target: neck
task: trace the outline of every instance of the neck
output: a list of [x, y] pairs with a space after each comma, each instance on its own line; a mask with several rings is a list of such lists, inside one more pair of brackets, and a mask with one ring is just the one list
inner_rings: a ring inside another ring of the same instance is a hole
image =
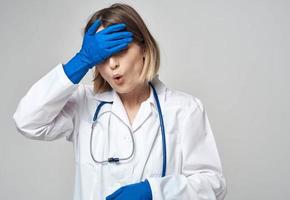
[[141, 85], [136, 87], [134, 90], [129, 93], [127, 93], [119, 94], [120, 98], [122, 101], [125, 107], [126, 107], [130, 108], [139, 107], [141, 103], [147, 99], [150, 95], [150, 87], [148, 83], [145, 83]]

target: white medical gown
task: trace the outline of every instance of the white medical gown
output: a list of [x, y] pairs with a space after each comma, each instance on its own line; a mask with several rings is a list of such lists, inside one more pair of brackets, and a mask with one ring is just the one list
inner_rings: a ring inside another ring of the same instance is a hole
[[[223, 176], [221, 163], [215, 141], [205, 109], [202, 103], [198, 98], [186, 93], [168, 88], [159, 80], [157, 75], [152, 82], [158, 94], [165, 124], [167, 151], [167, 169], [165, 177], [161, 177], [162, 167], [162, 138], [157, 109], [152, 91], [150, 97], [142, 103], [138, 112], [131, 125], [123, 105], [117, 93], [113, 90], [102, 93], [94, 94], [92, 85], [74, 84], [69, 80], [64, 72], [61, 62], [33, 85], [21, 100], [13, 116], [18, 131], [25, 136], [32, 139], [50, 141], [64, 137], [74, 145], [75, 173], [74, 200], [98, 200], [103, 199], [123, 185], [135, 183], [148, 179], [152, 190], [153, 200], [223, 200], [227, 192], [225, 177]], [[112, 163], [103, 165], [94, 163], [90, 153], [90, 136], [94, 113], [100, 101], [111, 101], [115, 103], [104, 105], [100, 111], [98, 122], [94, 130], [92, 143], [94, 157], [98, 160], [105, 160], [109, 157], [127, 157], [132, 152], [132, 143], [129, 130], [133, 132], [135, 147], [134, 156], [129, 160], [123, 161], [119, 164]], [[108, 119], [110, 115], [112, 111], [110, 126], [108, 126]]]

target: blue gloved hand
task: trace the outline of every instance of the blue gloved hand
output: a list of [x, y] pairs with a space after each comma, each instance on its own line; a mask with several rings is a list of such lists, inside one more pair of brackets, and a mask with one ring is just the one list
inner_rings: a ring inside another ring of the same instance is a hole
[[133, 39], [132, 36], [134, 35], [130, 32], [126, 31], [120, 31], [126, 27], [125, 23], [115, 24], [111, 25], [98, 32], [96, 32], [101, 24], [101, 22], [98, 18], [89, 28], [85, 34], [84, 37], [81, 49], [68, 63], [63, 66], [65, 72], [68, 77], [74, 84], [79, 83], [86, 73], [90, 69], [97, 64], [99, 64], [112, 55], [126, 48]]
[[110, 195], [106, 197], [106, 200], [152, 200], [152, 193], [150, 185], [147, 179], [145, 181], [138, 183], [127, 185], [120, 188]]

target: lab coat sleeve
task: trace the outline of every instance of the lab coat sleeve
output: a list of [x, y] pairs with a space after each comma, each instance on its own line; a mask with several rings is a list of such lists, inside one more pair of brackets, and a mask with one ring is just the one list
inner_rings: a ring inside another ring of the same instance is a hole
[[206, 112], [201, 102], [198, 98], [194, 98], [194, 103], [190, 106], [184, 119], [183, 130], [181, 134], [181, 158], [182, 162], [181, 167], [181, 174], [168, 175], [164, 177], [152, 177], [148, 178], [152, 192], [153, 200], [223, 200], [227, 192], [226, 181], [222, 172], [222, 168], [218, 152], [215, 141]]
[[33, 85], [28, 91], [25, 96], [21, 99], [13, 116], [18, 132], [31, 139], [51, 141], [59, 138], [65, 136], [68, 141], [72, 141], [74, 134], [77, 130], [77, 99], [78, 94], [77, 93], [78, 84], [74, 84], [69, 80], [64, 72], [62, 63], [60, 63]]

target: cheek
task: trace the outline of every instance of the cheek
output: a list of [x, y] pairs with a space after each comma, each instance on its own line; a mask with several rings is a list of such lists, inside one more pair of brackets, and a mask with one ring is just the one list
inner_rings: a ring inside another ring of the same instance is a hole
[[107, 80], [109, 75], [108, 74], [107, 70], [106, 72], [106, 67], [100, 66], [99, 65], [98, 70], [99, 72], [102, 77]]
[[144, 64], [142, 59], [137, 59], [139, 60], [136, 59], [133, 65], [134, 65], [134, 68], [132, 70], [136, 73], [140, 75], [142, 72], [143, 68], [143, 64]]

